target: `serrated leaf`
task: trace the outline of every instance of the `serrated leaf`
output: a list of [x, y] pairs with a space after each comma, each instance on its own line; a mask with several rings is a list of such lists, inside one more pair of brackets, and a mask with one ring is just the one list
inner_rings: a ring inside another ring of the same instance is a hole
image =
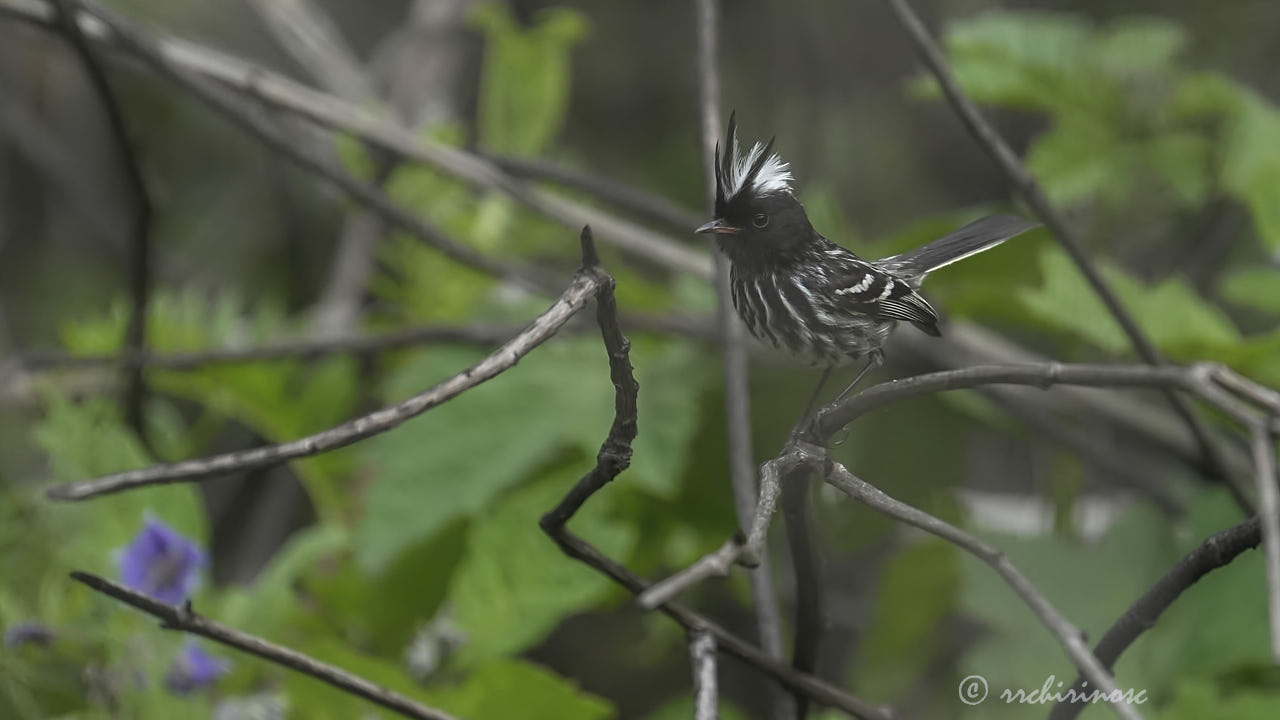
[[[519, 651], [540, 640], [569, 614], [591, 607], [613, 587], [608, 578], [565, 556], [537, 525], [542, 514], [554, 507], [585, 470], [583, 463], [573, 463], [506, 496], [473, 526], [466, 553], [450, 588], [449, 597], [457, 624], [467, 639], [459, 655], [459, 662], [474, 663]], [[626, 557], [637, 537], [634, 528], [608, 518], [600, 502], [584, 506], [573, 518], [574, 531], [586, 537], [609, 557]]]

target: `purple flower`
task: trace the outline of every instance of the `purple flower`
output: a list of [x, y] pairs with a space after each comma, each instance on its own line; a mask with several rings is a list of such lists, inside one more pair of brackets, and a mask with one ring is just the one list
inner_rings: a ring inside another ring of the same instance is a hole
[[52, 629], [41, 623], [31, 620], [25, 620], [12, 623], [5, 630], [3, 640], [4, 646], [11, 649], [30, 644], [46, 647], [50, 646], [56, 637]]
[[165, 685], [172, 692], [179, 695], [187, 695], [211, 686], [219, 679], [230, 671], [230, 662], [210, 655], [193, 642], [188, 642], [183, 647], [174, 660], [165, 676]]
[[176, 605], [184, 601], [197, 584], [200, 569], [205, 563], [204, 554], [196, 544], [170, 527], [152, 518], [147, 518], [144, 528], [123, 551], [119, 558], [122, 582], [127, 586], [167, 604]]

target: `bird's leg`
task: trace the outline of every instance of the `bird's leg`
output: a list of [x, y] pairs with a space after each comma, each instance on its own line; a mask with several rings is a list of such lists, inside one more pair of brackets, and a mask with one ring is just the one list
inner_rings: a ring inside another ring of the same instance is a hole
[[809, 420], [818, 398], [830, 375], [834, 366], [829, 364], [824, 370], [817, 384], [811, 394], [807, 402], [804, 410], [793, 429], [791, 434], [793, 438], [797, 437], [807, 429]]
[[843, 399], [864, 377], [871, 369], [880, 367], [883, 363], [883, 356], [882, 352], [878, 350], [869, 352], [867, 362], [847, 386], [840, 392], [832, 402], [837, 402]]
[[[871, 352], [868, 356], [867, 362], [854, 378], [832, 402], [837, 402], [844, 398], [863, 378], [873, 367], [878, 367], [883, 364], [883, 354], [877, 350]], [[852, 425], [847, 425], [838, 436], [829, 443], [829, 447], [838, 447], [848, 440], [852, 430]]]

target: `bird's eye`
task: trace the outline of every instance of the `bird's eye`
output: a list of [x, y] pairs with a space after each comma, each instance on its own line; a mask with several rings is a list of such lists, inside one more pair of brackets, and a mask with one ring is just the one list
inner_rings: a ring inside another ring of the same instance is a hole
[[764, 229], [769, 223], [769, 216], [763, 213], [760, 213], [753, 216], [752, 223], [754, 227]]

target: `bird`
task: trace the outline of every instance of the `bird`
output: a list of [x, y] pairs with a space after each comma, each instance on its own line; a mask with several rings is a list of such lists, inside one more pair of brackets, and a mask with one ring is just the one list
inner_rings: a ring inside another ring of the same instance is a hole
[[833, 368], [864, 358], [864, 367], [835, 399], [842, 399], [871, 368], [883, 364], [883, 345], [900, 322], [909, 323], [930, 336], [941, 336], [938, 311], [918, 291], [927, 274], [989, 249], [1038, 225], [1015, 215], [997, 215], [981, 218], [912, 251], [869, 261], [817, 233], [795, 194], [790, 166], [773, 151], [774, 139], [741, 152], [737, 136], [736, 113], [730, 116], [723, 154], [717, 141], [714, 157], [715, 191], [714, 218], [696, 229], [696, 233], [713, 234], [719, 250], [730, 261], [730, 298], [739, 317], [753, 337], [825, 369], [801, 420], [807, 416]]

